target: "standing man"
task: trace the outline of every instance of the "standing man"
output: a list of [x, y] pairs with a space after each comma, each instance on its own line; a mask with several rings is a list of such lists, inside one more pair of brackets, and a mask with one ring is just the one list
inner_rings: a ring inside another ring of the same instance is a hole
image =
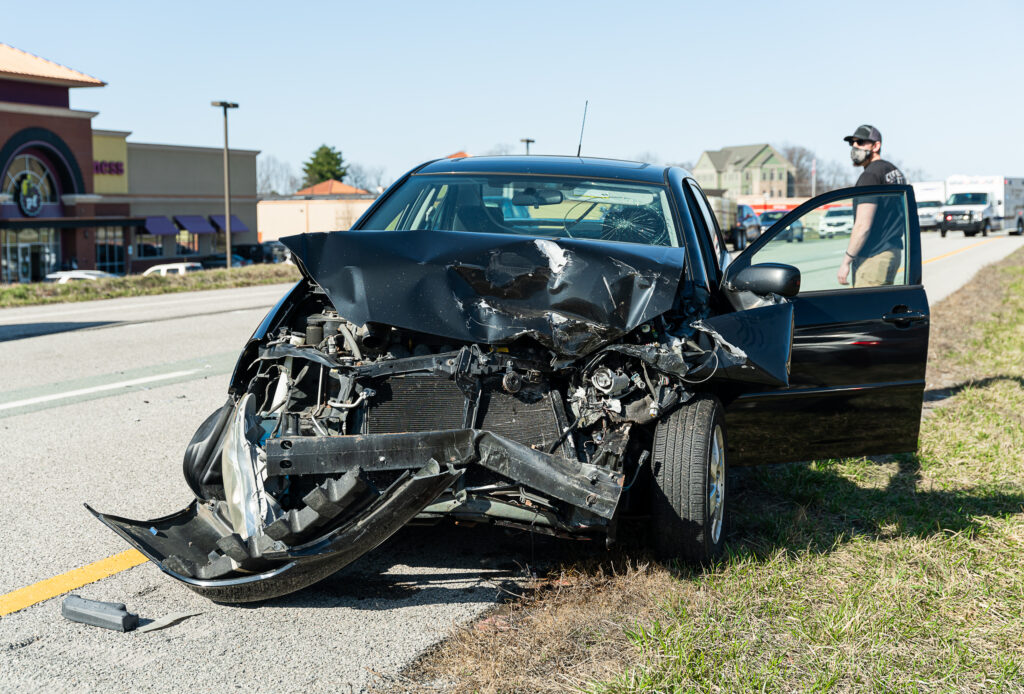
[[[838, 272], [838, 280], [841, 285], [847, 285], [852, 270], [854, 288], [892, 284], [901, 261], [906, 211], [901, 209], [895, 198], [862, 197], [854, 200], [854, 225], [843, 260]], [[853, 134], [843, 138], [851, 147], [850, 155], [853, 165], [865, 169], [856, 182], [856, 186], [875, 185], [906, 185], [906, 179], [900, 170], [880, 156], [882, 134], [872, 125], [860, 125]]]

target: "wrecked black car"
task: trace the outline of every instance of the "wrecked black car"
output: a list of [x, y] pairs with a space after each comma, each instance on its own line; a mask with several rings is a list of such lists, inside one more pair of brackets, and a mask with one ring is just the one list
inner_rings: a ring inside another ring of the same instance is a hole
[[[555, 536], [615, 541], [622, 518], [647, 517], [654, 548], [661, 556], [703, 562], [721, 553], [728, 514], [727, 466], [915, 450], [923, 387], [929, 305], [923, 291], [913, 192], [905, 185], [832, 191], [789, 213], [738, 257], [730, 257], [703, 193], [687, 171], [630, 162], [562, 157], [482, 157], [431, 162], [410, 172], [378, 199], [351, 231], [300, 235], [284, 239], [304, 278], [270, 311], [240, 354], [225, 404], [202, 424], [184, 454], [184, 476], [197, 497], [185, 510], [161, 518], [139, 521], [93, 513], [175, 579], [219, 602], [269, 599], [310, 585], [370, 551], [406, 524], [452, 519], [491, 523]], [[795, 252], [785, 233], [797, 220], [807, 229], [824, 208], [865, 198], [903, 212], [902, 273], [891, 286], [861, 288], [840, 286], [835, 273], [846, 240], [809, 238]]]

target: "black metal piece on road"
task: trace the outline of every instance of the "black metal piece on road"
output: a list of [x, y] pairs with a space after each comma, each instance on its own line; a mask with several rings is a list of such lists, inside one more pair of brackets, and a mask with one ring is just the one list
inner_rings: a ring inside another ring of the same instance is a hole
[[99, 601], [88, 599], [75, 595], [70, 595], [62, 602], [61, 613], [64, 618], [76, 622], [122, 632], [134, 630], [138, 624], [138, 616], [127, 611], [125, 604]]

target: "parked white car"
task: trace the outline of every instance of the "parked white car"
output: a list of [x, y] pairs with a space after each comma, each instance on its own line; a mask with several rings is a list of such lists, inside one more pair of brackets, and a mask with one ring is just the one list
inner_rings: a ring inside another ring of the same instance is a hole
[[819, 236], [822, 238], [830, 238], [839, 234], [844, 234], [848, 235], [852, 233], [853, 223], [854, 218], [852, 206], [844, 206], [828, 209], [825, 214], [821, 219], [819, 225]]
[[932, 229], [938, 228], [942, 220], [942, 207], [943, 203], [940, 201], [921, 201], [917, 203], [917, 213], [919, 222], [919, 226], [922, 231]]
[[200, 263], [194, 262], [180, 262], [178, 263], [173, 263], [156, 265], [149, 268], [143, 272], [143, 276], [156, 275], [164, 276], [173, 275], [181, 275], [196, 271], [200, 271], [204, 269]]
[[95, 270], [71, 270], [67, 271], [58, 271], [47, 274], [44, 279], [44, 282], [51, 283], [63, 284], [76, 281], [94, 281], [100, 279], [116, 277], [117, 276], [103, 271]]

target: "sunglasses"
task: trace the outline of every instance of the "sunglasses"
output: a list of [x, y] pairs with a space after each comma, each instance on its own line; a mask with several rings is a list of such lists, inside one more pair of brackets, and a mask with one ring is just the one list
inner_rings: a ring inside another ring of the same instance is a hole
[[858, 146], [869, 145], [873, 144], [873, 141], [867, 140], [856, 139], [852, 139], [850, 142], [851, 146], [854, 145]]

